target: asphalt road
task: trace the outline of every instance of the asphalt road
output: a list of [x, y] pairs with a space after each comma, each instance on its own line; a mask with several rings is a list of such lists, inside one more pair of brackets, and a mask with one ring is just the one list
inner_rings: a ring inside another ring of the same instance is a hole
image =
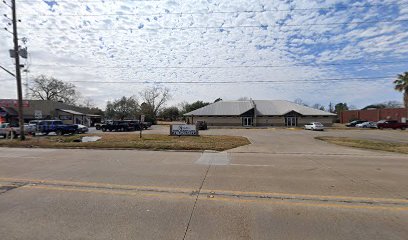
[[313, 139], [319, 133], [278, 129], [246, 130], [210, 130], [207, 134], [230, 134], [247, 136], [253, 144], [221, 153], [207, 152], [176, 152], [88, 150], [22, 149], [10, 149], [0, 148], [0, 239], [195, 239], [408, 239], [408, 157], [404, 155], [354, 149], [332, 145]]

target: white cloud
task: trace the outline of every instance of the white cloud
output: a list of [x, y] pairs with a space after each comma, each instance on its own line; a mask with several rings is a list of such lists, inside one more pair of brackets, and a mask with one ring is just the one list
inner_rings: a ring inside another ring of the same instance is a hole
[[[290, 80], [299, 79], [317, 79], [366, 76], [393, 75], [404, 70], [404, 65], [347, 65], [350, 62], [397, 61], [405, 58], [408, 51], [408, 22], [329, 25], [335, 23], [397, 19], [408, 19], [406, 5], [398, 7], [398, 1], [380, 1], [384, 6], [363, 7], [370, 3], [351, 1], [330, 0], [262, 1], [257, 0], [235, 1], [174, 0], [156, 2], [110, 1], [86, 3], [82, 2], [62, 1], [51, 8], [42, 1], [37, 0], [29, 4], [21, 2], [18, 7], [19, 15], [22, 20], [19, 36], [29, 37], [28, 47], [31, 54], [30, 76], [49, 74], [66, 81], [95, 81], [95, 83], [76, 83], [83, 95], [94, 99], [99, 106], [103, 107], [106, 101], [126, 95], [133, 95], [150, 84], [102, 84], [98, 81], [170, 81], [174, 82], [197, 81], [232, 81], [283, 80], [283, 84], [185, 84], [164, 84], [173, 91], [173, 102], [188, 101], [199, 99], [210, 101], [219, 97], [231, 100], [245, 95], [258, 99], [285, 99], [292, 100], [298, 97], [311, 102], [350, 101], [359, 106], [359, 102], [381, 102], [383, 98], [395, 98], [399, 94], [393, 92], [391, 84], [370, 84], [370, 89], [366, 90], [363, 84], [353, 81], [342, 83], [337, 82], [300, 84]], [[7, 50], [13, 46], [9, 34], [3, 31], [0, 35], [0, 65], [12, 66]], [[282, 11], [280, 10], [330, 7], [336, 4], [347, 6], [361, 6], [346, 9], [306, 10]], [[293, 65], [285, 68], [228, 68], [241, 65]], [[156, 68], [167, 66], [220, 66], [225, 68], [211, 69], [189, 68], [174, 69], [170, 68]], [[1, 96], [14, 96], [14, 88], [7, 88]], [[250, 25], [265, 26], [264, 28], [227, 28], [233, 26], [246, 26]], [[221, 28], [173, 29], [163, 29], [159, 28], [202, 27], [220, 27]], [[263, 9], [280, 11], [254, 12], [247, 13], [238, 11], [253, 10], [258, 11]], [[205, 14], [209, 12], [231, 11], [237, 13], [223, 13]], [[346, 65], [318, 65], [328, 62], [338, 63]], [[7, 78], [7, 73], [0, 73], [0, 78]], [[4, 26], [8, 22], [2, 18], [1, 22]], [[204, 14], [187, 14], [190, 12], [200, 12]], [[384, 96], [384, 87], [389, 88]], [[355, 96], [364, 96], [363, 100]], [[364, 95], [361, 91], [369, 93]]]

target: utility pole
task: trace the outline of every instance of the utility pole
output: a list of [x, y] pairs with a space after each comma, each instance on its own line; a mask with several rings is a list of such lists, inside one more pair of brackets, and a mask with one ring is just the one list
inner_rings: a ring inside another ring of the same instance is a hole
[[18, 100], [18, 113], [19, 121], [20, 135], [20, 139], [21, 141], [25, 140], [24, 125], [23, 105], [22, 92], [21, 76], [20, 65], [19, 47], [18, 40], [17, 25], [16, 6], [16, 2], [15, 0], [11, 0], [12, 6], [11, 5], [12, 11], [12, 18], [13, 30], [14, 52], [15, 57], [16, 73], [17, 88]]

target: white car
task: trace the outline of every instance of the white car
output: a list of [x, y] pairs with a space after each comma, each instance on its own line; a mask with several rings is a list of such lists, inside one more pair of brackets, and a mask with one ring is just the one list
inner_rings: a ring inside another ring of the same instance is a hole
[[361, 128], [377, 128], [377, 124], [374, 122], [363, 122], [365, 123], [356, 124], [356, 127]]
[[309, 124], [304, 125], [304, 129], [306, 130], [310, 130], [315, 131], [315, 130], [322, 131], [324, 130], [324, 128], [323, 124], [319, 123], [321, 122], [310, 122], [312, 123], [307, 123]]

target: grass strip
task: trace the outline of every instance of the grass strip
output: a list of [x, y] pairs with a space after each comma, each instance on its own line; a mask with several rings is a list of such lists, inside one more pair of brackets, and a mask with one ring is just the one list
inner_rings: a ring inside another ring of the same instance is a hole
[[343, 146], [365, 149], [384, 151], [390, 152], [394, 152], [408, 154], [408, 144], [402, 143], [394, 143], [382, 141], [374, 141], [370, 140], [356, 139], [344, 137], [342, 137], [318, 136], [320, 137], [315, 137], [315, 139], [321, 140], [326, 142]]
[[[0, 147], [25, 147], [48, 148], [77, 148], [100, 149], [110, 149], [114, 148], [127, 149], [138, 149], [161, 150], [208, 150], [223, 151], [245, 145], [250, 144], [249, 140], [245, 137], [233, 136], [211, 136], [207, 135], [203, 136], [181, 136], [183, 137], [155, 134], [146, 134], [140, 139], [138, 134], [109, 134], [91, 134], [67, 136], [50, 136], [28, 137], [26, 141], [2, 139], [0, 141]], [[98, 136], [102, 138], [98, 141], [94, 142], [77, 142], [84, 136]]]

